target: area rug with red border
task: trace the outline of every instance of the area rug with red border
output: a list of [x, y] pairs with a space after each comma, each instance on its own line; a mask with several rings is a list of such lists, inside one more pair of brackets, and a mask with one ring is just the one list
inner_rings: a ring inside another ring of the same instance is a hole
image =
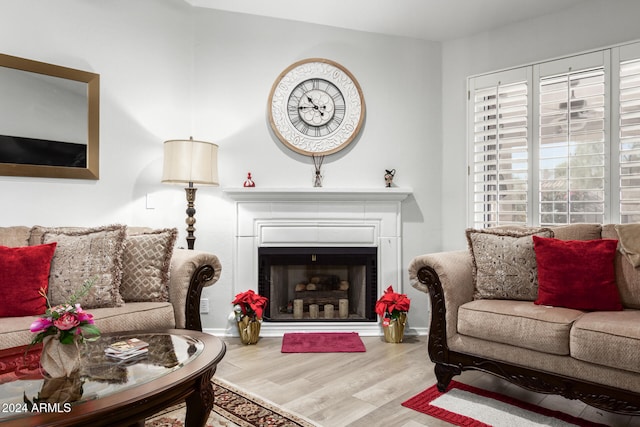
[[606, 425], [596, 423], [515, 399], [504, 395], [457, 382], [452, 380], [445, 393], [440, 393], [435, 385], [404, 402], [403, 406], [459, 426], [478, 427], [500, 427], [555, 426], [606, 427]]
[[284, 353], [322, 353], [345, 352], [367, 352], [364, 344], [356, 331], [347, 333], [339, 332], [323, 332], [321, 333], [309, 332], [307, 333], [284, 333], [281, 352]]

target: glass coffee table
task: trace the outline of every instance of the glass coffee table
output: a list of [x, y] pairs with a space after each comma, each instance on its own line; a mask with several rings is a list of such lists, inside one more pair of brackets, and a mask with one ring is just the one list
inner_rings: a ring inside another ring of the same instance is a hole
[[[187, 413], [186, 426], [204, 426], [212, 408], [214, 399], [211, 379], [226, 350], [224, 342], [211, 335], [189, 330], [170, 330], [158, 332], [132, 332], [103, 335], [99, 340], [83, 346], [80, 369], [68, 378], [49, 378], [39, 365], [40, 348], [23, 346], [0, 351], [0, 425], [5, 426], [84, 426], [144, 425], [144, 419], [163, 409], [178, 403], [186, 402]], [[112, 343], [131, 338], [138, 338], [149, 343], [147, 354], [128, 360], [118, 360], [105, 356], [104, 349]]]

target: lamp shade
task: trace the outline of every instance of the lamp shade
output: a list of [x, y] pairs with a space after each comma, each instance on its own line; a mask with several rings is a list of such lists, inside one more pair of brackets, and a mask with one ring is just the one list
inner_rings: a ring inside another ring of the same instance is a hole
[[197, 141], [192, 139], [186, 140], [169, 140], [164, 142], [164, 160], [162, 182], [180, 184], [191, 183], [203, 185], [211, 185], [216, 186], [219, 184], [217, 159], [218, 145], [209, 142], [201, 141]]

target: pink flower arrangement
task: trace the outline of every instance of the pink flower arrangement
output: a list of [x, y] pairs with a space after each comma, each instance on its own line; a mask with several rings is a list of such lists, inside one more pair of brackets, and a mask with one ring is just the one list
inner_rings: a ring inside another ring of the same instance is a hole
[[46, 336], [57, 335], [58, 340], [63, 344], [71, 344], [78, 340], [82, 342], [87, 341], [95, 341], [101, 333], [94, 323], [93, 315], [84, 311], [77, 300], [88, 292], [92, 285], [92, 281], [87, 281], [79, 292], [73, 295], [67, 303], [51, 307], [45, 291], [42, 287], [38, 293], [46, 299], [48, 307], [44, 314], [33, 322], [30, 327], [30, 331], [36, 334], [32, 341], [32, 345], [43, 341]]
[[263, 312], [268, 302], [268, 298], [257, 294], [252, 289], [236, 295], [232, 303], [235, 307], [234, 308], [235, 316], [238, 321], [244, 316], [248, 316], [252, 318], [256, 318], [258, 320], [262, 320]]
[[389, 286], [384, 293], [376, 303], [375, 308], [375, 312], [383, 318], [397, 319], [401, 313], [405, 313], [409, 311], [410, 305], [410, 300], [406, 294], [400, 294], [393, 291], [393, 287]]

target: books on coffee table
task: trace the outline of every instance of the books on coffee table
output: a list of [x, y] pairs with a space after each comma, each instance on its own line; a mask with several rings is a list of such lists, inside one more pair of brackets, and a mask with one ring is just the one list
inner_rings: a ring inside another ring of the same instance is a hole
[[144, 355], [148, 353], [148, 343], [137, 338], [132, 338], [126, 340], [115, 342], [104, 349], [106, 356], [121, 360], [125, 360]]

